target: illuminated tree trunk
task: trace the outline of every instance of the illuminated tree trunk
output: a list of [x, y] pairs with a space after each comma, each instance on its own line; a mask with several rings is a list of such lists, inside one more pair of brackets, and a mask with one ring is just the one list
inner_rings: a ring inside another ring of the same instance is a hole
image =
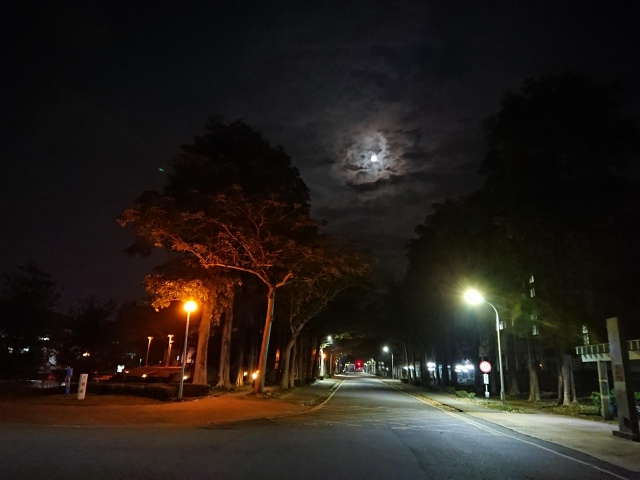
[[237, 374], [235, 384], [236, 387], [242, 387], [244, 383], [244, 362], [245, 340], [244, 329], [241, 329], [240, 336], [238, 343], [238, 351], [236, 364], [237, 366]]
[[294, 388], [295, 386], [295, 361], [298, 346], [298, 342], [296, 341], [293, 346], [293, 350], [291, 354], [291, 358], [295, 360], [293, 361], [290, 362], [289, 383], [289, 388]]
[[233, 302], [231, 299], [231, 303], [225, 310], [225, 321], [222, 334], [221, 343], [220, 361], [219, 365], [218, 380], [216, 387], [222, 387], [231, 388], [232, 386], [230, 379], [230, 368], [231, 338], [233, 322]]
[[529, 393], [528, 402], [538, 402], [541, 400], [540, 393], [539, 382], [538, 378], [537, 371], [533, 362], [533, 358], [531, 352], [530, 338], [527, 335], [527, 358], [529, 378]]
[[258, 366], [259, 366], [258, 372], [253, 391], [255, 394], [264, 392], [265, 373], [267, 362], [268, 349], [272, 324], [273, 322], [276, 287], [269, 285], [268, 288], [269, 288], [267, 298], [267, 310], [259, 360]]
[[208, 345], [210, 334], [210, 330], [212, 318], [213, 306], [215, 301], [214, 290], [212, 290], [209, 295], [209, 299], [203, 302], [202, 307], [202, 316], [198, 333], [198, 342], [193, 382], [197, 384], [208, 384], [207, 369], [207, 357]]
[[283, 363], [282, 374], [280, 383], [280, 387], [284, 389], [289, 389], [289, 373], [290, 369], [294, 371], [292, 359], [293, 348], [296, 342], [297, 333], [292, 333], [291, 337], [288, 342], [283, 352]]

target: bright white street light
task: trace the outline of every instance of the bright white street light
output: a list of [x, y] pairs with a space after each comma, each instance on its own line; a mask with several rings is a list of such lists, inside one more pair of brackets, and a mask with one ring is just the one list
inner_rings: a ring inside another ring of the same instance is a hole
[[473, 289], [470, 289], [465, 292], [464, 297], [465, 301], [470, 304], [473, 305], [477, 305], [482, 303], [486, 301], [484, 299], [483, 297], [478, 291]]
[[506, 404], [506, 398], [504, 382], [504, 375], [502, 363], [501, 347], [500, 328], [499, 314], [495, 306], [485, 300], [483, 296], [477, 291], [473, 289], [470, 289], [465, 292], [464, 297], [466, 302], [472, 305], [478, 305], [484, 303], [492, 307], [496, 316], [496, 325], [497, 345], [498, 349], [497, 354], [499, 362], [500, 378], [501, 387], [500, 396], [503, 404]]
[[388, 353], [389, 350], [387, 346], [385, 346], [384, 348], [383, 346], [383, 351], [386, 353]]

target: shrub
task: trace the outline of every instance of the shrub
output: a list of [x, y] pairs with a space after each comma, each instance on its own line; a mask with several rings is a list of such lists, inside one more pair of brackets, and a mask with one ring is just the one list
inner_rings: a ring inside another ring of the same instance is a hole
[[456, 390], [455, 387], [449, 386], [445, 386], [443, 389], [444, 392], [447, 393], [452, 394], [456, 394]]
[[468, 392], [464, 390], [458, 390], [456, 391], [455, 392], [456, 396], [463, 398], [475, 398], [476, 395], [475, 392]]

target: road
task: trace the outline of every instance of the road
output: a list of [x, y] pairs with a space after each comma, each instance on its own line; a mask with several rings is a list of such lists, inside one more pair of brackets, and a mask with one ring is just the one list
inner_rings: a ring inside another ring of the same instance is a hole
[[443, 411], [389, 386], [374, 377], [356, 374], [346, 378], [326, 404], [308, 413], [272, 420], [255, 420], [197, 428], [181, 426], [125, 427], [4, 427], [0, 433], [0, 479], [53, 478], [251, 479], [262, 478], [293, 479], [459, 479], [581, 479], [638, 478], [636, 474], [569, 449], [530, 438], [462, 414]]

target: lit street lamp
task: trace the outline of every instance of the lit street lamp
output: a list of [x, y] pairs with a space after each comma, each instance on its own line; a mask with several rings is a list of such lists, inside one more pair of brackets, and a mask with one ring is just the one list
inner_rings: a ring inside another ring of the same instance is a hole
[[504, 383], [504, 374], [502, 364], [501, 351], [500, 328], [499, 315], [495, 306], [485, 300], [483, 296], [478, 291], [470, 289], [465, 292], [464, 298], [466, 302], [472, 305], [478, 305], [482, 303], [485, 303], [492, 307], [496, 315], [496, 327], [498, 351], [498, 355], [500, 375], [501, 390], [500, 391], [500, 397], [503, 403], [506, 404], [506, 399]]
[[153, 338], [154, 337], [150, 336], [148, 338], [148, 347], [146, 357], [145, 366], [148, 366], [148, 362], [150, 347], [151, 342]]
[[391, 374], [392, 380], [394, 377], [394, 362], [393, 353], [389, 351], [389, 349], [386, 345], [385, 347], [384, 345], [383, 350], [386, 353], [390, 353], [391, 355]]
[[184, 305], [184, 310], [187, 311], [187, 319], [186, 323], [184, 345], [182, 359], [182, 365], [180, 381], [178, 395], [178, 400], [182, 400], [183, 386], [185, 373], [186, 359], [187, 349], [188, 331], [189, 327], [190, 313], [197, 309], [197, 304], [193, 301], [187, 301]]

